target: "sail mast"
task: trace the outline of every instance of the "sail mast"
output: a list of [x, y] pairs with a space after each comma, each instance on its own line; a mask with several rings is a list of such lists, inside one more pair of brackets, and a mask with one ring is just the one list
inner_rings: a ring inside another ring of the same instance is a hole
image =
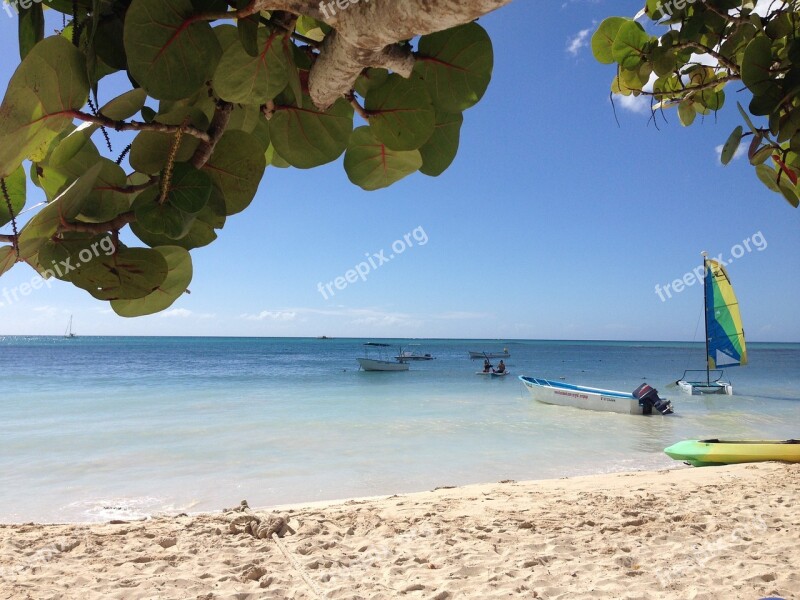
[[703, 287], [704, 291], [704, 306], [703, 310], [705, 327], [705, 349], [706, 361], [707, 383], [710, 387], [709, 345], [708, 320], [708, 296], [709, 274], [708, 263], [707, 258], [708, 254], [705, 250], [701, 252], [703, 257], [704, 275]]

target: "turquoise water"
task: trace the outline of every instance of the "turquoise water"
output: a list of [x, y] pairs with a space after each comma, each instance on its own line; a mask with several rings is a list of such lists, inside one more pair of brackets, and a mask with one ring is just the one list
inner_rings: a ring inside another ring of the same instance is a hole
[[[702, 365], [703, 346], [683, 343], [418, 340], [420, 350], [436, 355], [436, 361], [412, 363], [409, 373], [360, 373], [355, 358], [362, 355], [361, 340], [187, 338], [84, 338], [0, 337], [4, 370], [0, 449], [0, 522], [45, 521], [83, 521], [135, 517], [159, 512], [214, 510], [246, 500], [257, 506], [425, 490], [444, 485], [545, 478], [664, 467], [674, 464], [661, 450], [679, 439], [717, 437], [786, 439], [800, 437], [800, 344], [751, 344], [749, 367], [728, 370], [736, 395], [732, 397], [690, 397], [665, 387], [688, 368]], [[674, 401], [676, 415], [644, 417], [597, 413], [534, 403], [516, 377], [519, 373], [630, 392], [645, 379]], [[467, 359], [467, 350], [500, 350], [505, 347], [512, 355], [506, 362], [514, 377], [497, 379], [475, 376], [481, 362]]]

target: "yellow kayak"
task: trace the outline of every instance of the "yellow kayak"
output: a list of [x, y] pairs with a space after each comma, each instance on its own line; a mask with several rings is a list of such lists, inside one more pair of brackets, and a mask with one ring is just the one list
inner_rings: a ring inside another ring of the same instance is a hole
[[702, 466], [770, 461], [793, 462], [800, 462], [800, 440], [772, 441], [725, 441], [712, 439], [710, 440], [688, 440], [679, 442], [665, 449], [664, 452], [673, 459], [687, 462], [695, 466]]

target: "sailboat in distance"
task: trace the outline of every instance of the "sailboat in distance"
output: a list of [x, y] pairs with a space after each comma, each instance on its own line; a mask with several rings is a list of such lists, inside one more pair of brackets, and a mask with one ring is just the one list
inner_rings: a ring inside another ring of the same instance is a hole
[[[708, 258], [707, 252], [703, 252], [704, 266], [704, 307], [706, 354], [706, 371], [685, 371], [683, 377], [676, 382], [683, 392], [694, 394], [733, 394], [733, 388], [731, 383], [723, 379], [724, 373], [718, 368], [725, 367], [744, 366], [748, 363], [745, 337], [738, 302], [726, 270], [720, 262]], [[706, 374], [703, 379], [699, 374]]]
[[67, 329], [65, 332], [64, 337], [68, 339], [71, 339], [77, 337], [76, 335], [73, 331], [73, 318], [71, 314], [69, 321]]

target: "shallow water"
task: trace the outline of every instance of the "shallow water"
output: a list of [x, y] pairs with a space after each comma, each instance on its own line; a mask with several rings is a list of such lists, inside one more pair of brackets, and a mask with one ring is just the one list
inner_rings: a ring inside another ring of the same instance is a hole
[[[800, 437], [800, 344], [750, 344], [750, 366], [727, 371], [737, 394], [731, 397], [688, 397], [666, 387], [688, 368], [702, 365], [703, 349], [701, 345], [674, 343], [418, 340], [418, 349], [438, 357], [433, 361], [412, 363], [409, 373], [366, 373], [357, 371], [362, 340], [179, 338], [84, 338], [0, 337], [5, 395], [0, 430], [0, 522], [43, 521], [83, 521], [135, 517], [159, 512], [213, 510], [246, 500], [257, 506], [423, 490], [439, 486], [514, 479], [522, 480], [671, 466], [662, 448], [681, 439], [719, 437], [782, 439]], [[645, 380], [674, 401], [676, 415], [644, 417], [600, 413], [534, 403], [516, 377], [519, 373], [630, 392]], [[467, 359], [467, 350], [500, 350], [506, 346], [512, 355], [506, 362], [513, 376], [499, 379], [475, 376], [482, 362]]]

